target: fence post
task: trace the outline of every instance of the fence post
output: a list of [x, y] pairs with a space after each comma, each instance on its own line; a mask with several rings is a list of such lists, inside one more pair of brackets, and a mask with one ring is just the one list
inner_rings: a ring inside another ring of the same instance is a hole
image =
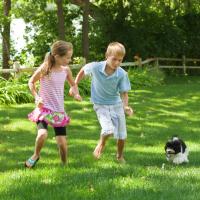
[[19, 62], [14, 62], [13, 67], [14, 70], [16, 70], [14, 77], [17, 78], [19, 78], [20, 74], [20, 66]]
[[138, 55], [140, 54], [136, 54], [134, 57], [134, 61], [135, 60], [137, 66], [142, 67], [142, 58]]
[[158, 69], [159, 67], [159, 59], [157, 57], [155, 60], [155, 65]]
[[141, 67], [142, 67], [142, 60], [141, 56], [138, 60], [138, 66]]
[[183, 60], [183, 71], [185, 75], [186, 73], [186, 58], [184, 54], [182, 58]]

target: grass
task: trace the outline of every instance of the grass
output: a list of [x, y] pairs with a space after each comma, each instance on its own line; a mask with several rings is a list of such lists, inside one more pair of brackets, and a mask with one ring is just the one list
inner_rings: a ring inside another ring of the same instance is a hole
[[[167, 84], [158, 87], [135, 90], [130, 92], [130, 104], [135, 110], [135, 116], [127, 118], [128, 138], [125, 150], [125, 156], [128, 164], [120, 165], [115, 161], [115, 154], [116, 148], [114, 139], [109, 140], [104, 153], [102, 157], [99, 161], [95, 161], [92, 156], [92, 152], [97, 142], [99, 135], [99, 126], [88, 97], [82, 103], [74, 102], [70, 98], [66, 100], [66, 107], [68, 112], [72, 119], [71, 125], [68, 128], [69, 156], [69, 164], [66, 168], [61, 166], [55, 141], [53, 130], [49, 128], [49, 136], [41, 155], [41, 159], [33, 170], [26, 170], [23, 166], [24, 162], [33, 152], [36, 130], [35, 125], [27, 120], [27, 114], [33, 109], [34, 105], [29, 104], [6, 106], [0, 106], [0, 196], [0, 200], [21, 200], [44, 199], [52, 200], [57, 199], [93, 199], [97, 200], [118, 199], [165, 200], [169, 199], [194, 200], [199, 199], [200, 163], [200, 130], [199, 121], [200, 111], [199, 107], [200, 97], [199, 89], [200, 79], [197, 77], [180, 77], [168, 79]], [[164, 145], [167, 139], [175, 134], [178, 135], [184, 139], [189, 147], [190, 151], [189, 159], [190, 163], [185, 165], [175, 166], [166, 162], [164, 151]], [[161, 169], [164, 162], [166, 167]]]

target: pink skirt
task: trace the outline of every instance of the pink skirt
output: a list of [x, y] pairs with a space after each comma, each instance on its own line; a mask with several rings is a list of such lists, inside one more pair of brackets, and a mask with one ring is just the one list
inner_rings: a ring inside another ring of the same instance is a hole
[[70, 120], [69, 116], [64, 112], [56, 112], [52, 111], [49, 109], [42, 107], [44, 108], [36, 108], [29, 114], [28, 115], [28, 119], [33, 122], [44, 121], [48, 124], [54, 127], [63, 127], [69, 124]]

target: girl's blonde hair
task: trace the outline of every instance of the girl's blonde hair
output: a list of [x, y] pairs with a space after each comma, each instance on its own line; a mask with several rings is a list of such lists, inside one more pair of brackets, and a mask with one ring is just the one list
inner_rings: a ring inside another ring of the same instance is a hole
[[109, 44], [106, 51], [106, 57], [112, 55], [116, 55], [125, 56], [126, 51], [124, 45], [118, 42], [113, 42]]
[[73, 50], [73, 46], [72, 43], [63, 41], [61, 40], [54, 42], [53, 45], [52, 44], [51, 48], [50, 52], [47, 53], [44, 60], [43, 66], [41, 71], [43, 76], [48, 75], [50, 74], [52, 69], [55, 64], [55, 57], [56, 55], [63, 56], [67, 55], [67, 53], [71, 50]]

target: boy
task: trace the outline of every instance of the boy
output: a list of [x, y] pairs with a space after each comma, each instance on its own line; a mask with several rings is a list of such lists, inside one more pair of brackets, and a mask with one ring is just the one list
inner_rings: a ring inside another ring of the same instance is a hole
[[131, 88], [129, 80], [127, 74], [120, 66], [125, 55], [125, 48], [121, 43], [117, 42], [113, 42], [108, 45], [106, 53], [106, 61], [97, 62], [93, 62], [85, 65], [79, 72], [76, 77], [75, 82], [77, 85], [84, 76], [85, 75], [92, 75], [91, 94], [91, 100], [94, 105], [94, 109], [96, 112], [99, 122], [101, 126], [101, 134], [100, 139], [93, 153], [94, 157], [97, 159], [99, 159], [104, 148], [107, 140], [109, 136], [113, 134], [117, 141], [117, 161], [124, 163], [125, 161], [123, 156], [123, 152], [126, 136], [127, 138], [126, 124], [125, 117], [125, 113], [130, 116], [133, 114], [132, 108], [128, 106], [128, 92]]

